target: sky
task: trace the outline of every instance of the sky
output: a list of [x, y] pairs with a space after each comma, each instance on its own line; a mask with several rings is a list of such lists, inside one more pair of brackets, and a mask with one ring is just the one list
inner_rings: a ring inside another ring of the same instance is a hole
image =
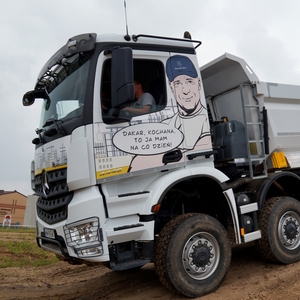
[[[16, 190], [26, 196], [32, 194], [30, 179], [30, 167], [34, 154], [34, 145], [30, 142], [36, 137], [35, 130], [39, 125], [40, 102], [27, 108], [22, 106], [22, 96], [28, 91], [34, 88], [39, 71], [50, 57], [73, 36], [83, 33], [92, 32], [99, 34], [126, 34], [124, 0], [8, 0], [0, 0], [0, 104], [0, 190], [11, 191]], [[149, 34], [181, 38], [186, 30], [190, 32], [193, 39], [202, 40], [202, 45], [196, 50], [200, 67], [226, 52], [244, 58], [261, 81], [300, 85], [300, 0], [184, 0], [126, 0], [129, 34]]]

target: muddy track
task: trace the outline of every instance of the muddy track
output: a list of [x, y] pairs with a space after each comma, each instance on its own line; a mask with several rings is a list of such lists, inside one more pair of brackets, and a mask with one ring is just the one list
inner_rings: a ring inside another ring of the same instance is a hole
[[[0, 269], [0, 275], [1, 299], [69, 299], [79, 299], [83, 300], [98, 299], [126, 299], [131, 300], [156, 299], [171, 300], [188, 298], [172, 294], [161, 285], [156, 276], [153, 264], [148, 264], [138, 271], [114, 272], [101, 265], [92, 267], [83, 265], [73, 266], [63, 261], [46, 267], [30, 268], [14, 268]], [[234, 252], [230, 269], [222, 285], [214, 293], [202, 297], [203, 300], [221, 299], [226, 300], [270, 299], [274, 300], [283, 298], [295, 300], [300, 298], [300, 263], [287, 266], [267, 263], [258, 256], [253, 247]]]

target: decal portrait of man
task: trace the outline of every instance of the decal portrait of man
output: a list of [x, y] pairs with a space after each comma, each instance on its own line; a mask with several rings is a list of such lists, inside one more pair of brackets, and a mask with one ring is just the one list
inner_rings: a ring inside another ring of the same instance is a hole
[[201, 101], [201, 81], [194, 65], [188, 57], [180, 55], [174, 55], [167, 60], [166, 67], [166, 72], [172, 92], [177, 103], [178, 111], [175, 115], [170, 118], [162, 122], [167, 124], [172, 125], [184, 133], [184, 139], [182, 143], [178, 148], [189, 150], [194, 149], [196, 145], [201, 147], [210, 143], [210, 134], [207, 113], [207, 111]]

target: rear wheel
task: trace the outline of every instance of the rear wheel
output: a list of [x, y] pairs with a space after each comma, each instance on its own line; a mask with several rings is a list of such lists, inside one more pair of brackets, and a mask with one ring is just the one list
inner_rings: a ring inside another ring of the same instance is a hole
[[288, 197], [274, 197], [266, 200], [265, 205], [258, 219], [260, 228], [262, 231], [262, 238], [257, 242], [258, 248], [263, 257], [274, 262], [280, 262], [286, 264], [294, 263], [300, 260], [300, 203], [296, 199]]
[[209, 293], [213, 291], [220, 285], [226, 274], [230, 265], [231, 257], [231, 249], [227, 233], [221, 224], [215, 219], [209, 216], [200, 214], [185, 214], [172, 219], [162, 230], [156, 243], [154, 260], [156, 272], [160, 280], [169, 290], [180, 293], [188, 297], [198, 297]]

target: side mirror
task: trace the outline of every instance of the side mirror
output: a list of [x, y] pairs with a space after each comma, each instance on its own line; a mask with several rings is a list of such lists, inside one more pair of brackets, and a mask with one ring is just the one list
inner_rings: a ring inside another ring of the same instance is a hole
[[30, 91], [26, 93], [25, 93], [22, 100], [23, 106], [29, 106], [33, 104], [35, 102], [34, 91]]
[[30, 106], [36, 101], [34, 100], [40, 98], [44, 99], [48, 99], [49, 98], [47, 92], [43, 89], [39, 89], [41, 90], [36, 90], [28, 91], [28, 92], [24, 94], [22, 101], [23, 102], [23, 106]]
[[133, 71], [133, 62], [132, 49], [127, 47], [121, 48], [113, 50], [112, 54], [112, 58], [111, 73], [112, 71], [111, 79], [112, 83], [111, 84], [111, 99], [113, 108], [122, 108], [124, 107], [134, 100], [134, 94]]

